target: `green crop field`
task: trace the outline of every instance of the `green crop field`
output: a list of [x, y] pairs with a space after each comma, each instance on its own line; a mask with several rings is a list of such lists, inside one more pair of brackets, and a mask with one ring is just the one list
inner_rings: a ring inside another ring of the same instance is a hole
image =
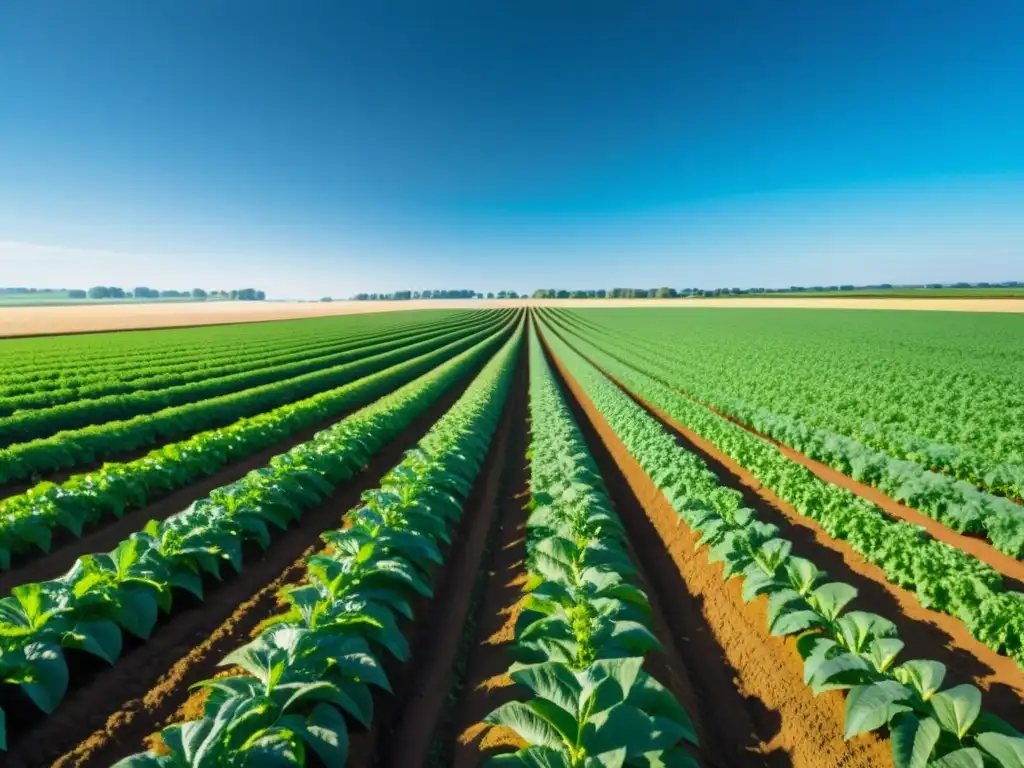
[[159, 768], [242, 766], [543, 766], [567, 768], [766, 765], [1021, 768], [1024, 758], [1024, 315], [733, 308], [599, 308], [419, 310], [249, 324], [0, 340], [0, 765]]

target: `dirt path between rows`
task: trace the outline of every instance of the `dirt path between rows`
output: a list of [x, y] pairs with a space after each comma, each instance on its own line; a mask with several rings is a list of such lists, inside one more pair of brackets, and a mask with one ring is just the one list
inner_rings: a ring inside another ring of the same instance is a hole
[[[523, 446], [528, 362], [524, 343], [501, 424], [493, 439], [476, 485], [466, 505], [464, 518], [434, 599], [425, 606], [424, 616], [419, 617], [415, 649], [405, 684], [394, 692], [391, 721], [375, 716], [376, 735], [366, 746], [372, 746], [373, 765], [383, 768], [403, 768], [426, 765], [430, 756], [435, 733], [445, 716], [445, 694], [452, 688], [462, 647], [463, 632], [472, 611], [478, 576], [496, 519], [495, 512], [512, 466], [522, 458], [518, 451]], [[370, 765], [371, 761], [349, 759], [349, 766]]]
[[528, 441], [528, 389], [525, 381], [521, 389], [522, 410], [510, 434], [506, 470], [497, 504], [490, 557], [481, 566], [479, 577], [485, 580], [480, 603], [473, 617], [464, 658], [460, 660], [464, 672], [455, 689], [448, 692], [455, 700], [447, 702], [447, 720], [435, 734], [435, 753], [424, 768], [471, 768], [484, 761], [487, 752], [497, 749], [523, 746], [513, 732], [500, 729], [487, 730], [482, 721], [489, 713], [502, 704], [515, 698], [516, 690], [506, 672], [512, 660], [507, 652], [513, 640], [525, 579], [525, 521], [528, 514], [527, 504], [530, 498], [526, 452]]
[[721, 565], [708, 563], [706, 551], [696, 551], [697, 538], [685, 525], [582, 390], [558, 362], [559, 373], [572, 395], [583, 426], [605, 450], [594, 451], [605, 479], [620, 474], [642, 507], [646, 521], [634, 520], [634, 527], [648, 529], [638, 553], [650, 572], [656, 572], [650, 563], [669, 559], [672, 567], [661, 567], [666, 582], [662, 584], [661, 599], [676, 615], [675, 637], [690, 678], [699, 693], [699, 703], [711, 732], [704, 735], [709, 744], [735, 756], [727, 765], [764, 765], [814, 768], [829, 766], [875, 768], [892, 764], [888, 743], [874, 735], [860, 736], [847, 743], [843, 740], [844, 700], [838, 691], [815, 696], [802, 682], [803, 666], [792, 639], [775, 638], [767, 634], [764, 597], [748, 604], [743, 602], [739, 580], [723, 581]]
[[405, 451], [414, 446], [463, 393], [479, 369], [479, 365], [395, 439], [386, 445], [360, 474], [345, 483], [319, 507], [306, 513], [296, 526], [278, 535], [262, 560], [247, 564], [243, 571], [209, 592], [205, 601], [198, 601], [177, 613], [147, 641], [123, 656], [113, 668], [101, 670], [90, 680], [72, 684], [72, 691], [53, 714], [17, 731], [5, 767], [28, 768], [44, 765], [105, 767], [142, 748], [144, 738], [161, 727], [189, 697], [188, 686], [214, 674], [221, 657], [245, 642], [257, 624], [276, 612], [276, 588], [301, 576], [306, 557], [320, 547], [320, 533], [336, 527], [345, 513], [360, 502], [361, 493], [378, 485], [380, 477], [400, 461]]

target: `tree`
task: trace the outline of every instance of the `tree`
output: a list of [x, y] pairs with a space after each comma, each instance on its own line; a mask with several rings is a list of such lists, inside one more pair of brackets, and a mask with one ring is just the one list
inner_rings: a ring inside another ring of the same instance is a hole
[[69, 299], [83, 299], [87, 298], [87, 291], [78, 289], [68, 290], [67, 294]]
[[109, 288], [102, 286], [94, 286], [88, 290], [88, 297], [92, 299], [104, 299], [110, 297]]
[[516, 299], [520, 298], [518, 293], [515, 291], [509, 291], [507, 296], [511, 299]]
[[320, 302], [326, 303], [329, 303], [333, 301], [332, 297], [328, 296], [320, 298]]
[[207, 298], [207, 294], [205, 290], [199, 288], [195, 288], [191, 290], [191, 295], [193, 299], [201, 300], [205, 300]]
[[489, 299], [493, 299], [496, 297], [495, 296], [494, 292], [488, 292], [486, 296], [488, 300]]

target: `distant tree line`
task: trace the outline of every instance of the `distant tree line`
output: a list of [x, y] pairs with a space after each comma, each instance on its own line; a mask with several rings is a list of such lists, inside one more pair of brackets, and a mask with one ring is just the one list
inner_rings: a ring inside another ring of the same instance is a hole
[[895, 286], [891, 284], [861, 285], [846, 284], [840, 285], [792, 286], [785, 288], [716, 288], [712, 289], [663, 287], [646, 289], [636, 288], [593, 289], [583, 290], [549, 289], [538, 289], [533, 292], [532, 298], [543, 299], [593, 299], [616, 298], [667, 298], [710, 297], [728, 295], [750, 295], [780, 293], [823, 292], [833, 292], [919, 288], [937, 289], [942, 288], [992, 288], [1024, 286], [1021, 281], [1009, 281], [997, 283], [982, 282], [976, 283], [935, 283]]
[[214, 290], [208, 291], [198, 288], [189, 291], [163, 290], [141, 286], [137, 287], [130, 291], [126, 291], [122, 288], [110, 286], [95, 286], [86, 291], [69, 291], [69, 298], [113, 299], [132, 298], [172, 298], [202, 300], [212, 299], [225, 300], [260, 301], [265, 300], [266, 296], [264, 291], [251, 288], [228, 290]]
[[[466, 289], [451, 290], [399, 291], [391, 293], [359, 293], [352, 298], [358, 301], [387, 300], [391, 301], [437, 299], [485, 299], [485, 294]], [[514, 291], [500, 291], [486, 294], [486, 298], [520, 298], [519, 294]], [[322, 301], [330, 300], [326, 296]]]

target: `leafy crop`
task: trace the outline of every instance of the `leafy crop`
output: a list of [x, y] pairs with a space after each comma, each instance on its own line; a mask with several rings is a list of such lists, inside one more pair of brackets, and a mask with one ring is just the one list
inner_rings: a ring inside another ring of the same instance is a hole
[[120, 761], [117, 768], [197, 768], [229, 766], [304, 766], [313, 754], [326, 766], [341, 768], [347, 761], [350, 722], [369, 727], [373, 717], [371, 687], [390, 690], [381, 662], [385, 653], [405, 661], [410, 652], [397, 622], [412, 617], [411, 601], [431, 595], [431, 581], [481, 468], [505, 404], [522, 338], [520, 330], [490, 362], [458, 402], [435, 425], [414, 450], [382, 479], [380, 488], [364, 494], [363, 505], [347, 515], [347, 526], [323, 535], [329, 548], [307, 560], [304, 583], [282, 591], [289, 610], [270, 621], [253, 641], [225, 657], [221, 664], [237, 671], [198, 684], [208, 691], [203, 718], [166, 728], [160, 734], [167, 753], [141, 753]]
[[[121, 385], [117, 391], [92, 397], [78, 398], [66, 403], [46, 403], [31, 410], [21, 410], [0, 419], [0, 445], [6, 446], [49, 436], [57, 432], [77, 429], [92, 424], [120, 420], [259, 387], [277, 382], [290, 382], [301, 390], [309, 374], [325, 372], [349, 364], [403, 347], [419, 350], [431, 347], [414, 345], [439, 339], [453, 339], [456, 332], [479, 329], [480, 322], [465, 327], [462, 323], [439, 328], [417, 328], [389, 334], [380, 334], [348, 343], [327, 355], [307, 355], [271, 366], [262, 365], [254, 369], [252, 364], [239, 372], [218, 376], [209, 371], [198, 381], [140, 389], [134, 383]], [[48, 398], [47, 393], [39, 393], [40, 398]]]
[[1019, 766], [1024, 736], [1006, 723], [981, 711], [981, 692], [971, 684], [943, 689], [945, 666], [930, 660], [897, 661], [904, 646], [893, 623], [879, 615], [848, 609], [857, 593], [851, 585], [830, 581], [811, 561], [791, 555], [791, 542], [779, 537], [776, 526], [759, 522], [752, 510], [742, 507], [739, 493], [719, 486], [716, 478], [697, 456], [681, 448], [657, 422], [580, 355], [552, 334], [548, 342], [632, 455], [659, 488], [685, 524], [700, 535], [699, 546], [708, 548], [710, 562], [723, 562], [723, 577], [743, 580], [743, 598], [748, 601], [767, 595], [767, 624], [775, 636], [794, 636], [804, 662], [804, 681], [816, 691], [846, 690], [845, 738], [889, 727], [896, 768], [971, 766]]
[[[861, 481], [877, 488], [958, 532], [982, 535], [989, 539], [998, 550], [1017, 558], [1024, 556], [1024, 508], [1010, 500], [978, 490], [974, 485], [943, 473], [928, 470], [916, 461], [897, 459], [882, 451], [867, 447], [851, 437], [805, 423], [789, 415], [774, 413], [764, 408], [753, 408], [734, 398], [723, 401], [718, 398], [709, 402], [714, 408], [803, 453]], [[665, 349], [646, 351], [644, 346], [630, 343], [627, 354], [631, 365], [669, 385], [683, 379], [687, 364], [672, 361]], [[618, 354], [613, 343], [596, 341], [590, 334], [580, 333], [604, 351]]]
[[495, 331], [505, 320], [494, 319], [472, 333], [457, 331], [417, 344], [405, 346], [398, 344], [391, 351], [369, 356], [336, 368], [311, 373], [292, 379], [134, 417], [124, 421], [115, 421], [57, 434], [51, 437], [14, 445], [0, 451], [0, 482], [31, 477], [35, 474], [90, 463], [164, 440], [227, 424], [244, 416], [252, 415], [340, 385], [448, 344], [462, 341], [472, 343]]
[[66, 575], [53, 581], [22, 585], [0, 601], [0, 683], [16, 684], [43, 712], [50, 713], [66, 693], [68, 672], [62, 648], [76, 647], [113, 663], [120, 653], [122, 629], [143, 639], [149, 635], [157, 619], [158, 609], [170, 612], [173, 589], [183, 589], [201, 598], [203, 573], [219, 578], [224, 560], [238, 570], [242, 568], [242, 542], [251, 539], [265, 548], [271, 544], [271, 528], [286, 529], [307, 510], [316, 506], [340, 483], [354, 475], [376, 453], [496, 347], [497, 338], [488, 339], [276, 458], [237, 482], [221, 488], [164, 521], [153, 521], [121, 543], [111, 554], [81, 557]]
[[922, 606], [952, 615], [962, 621], [972, 634], [995, 651], [1011, 656], [1024, 668], [1024, 593], [1006, 590], [999, 574], [970, 554], [927, 536], [920, 528], [891, 518], [870, 502], [842, 488], [824, 482], [807, 469], [785, 457], [776, 447], [703, 407], [631, 365], [634, 356], [626, 350], [616, 350], [616, 357], [580, 339], [576, 344], [596, 362], [642, 398], [717, 446], [800, 513], [820, 524], [830, 536], [847, 541], [863, 558], [883, 569], [889, 581], [915, 593]]
[[[646, 350], [663, 360], [679, 361], [672, 382], [679, 388], [744, 420], [762, 412], [767, 424], [782, 414], [814, 444], [816, 430], [851, 439], [862, 447], [843, 446], [853, 459], [865, 454], [883, 466], [878, 451], [993, 492], [1024, 500], [1024, 411], [1022, 325], [1018, 316], [949, 313], [861, 312], [742, 309], [738, 312], [690, 311], [682, 314], [657, 310], [634, 312], [557, 312], [559, 318], [634, 350]], [[971, 492], [949, 482], [937, 507], [978, 503]], [[936, 478], [918, 479], [906, 489], [924, 499]], [[892, 488], [901, 485], [902, 462], [893, 465]]]
[[487, 716], [486, 723], [511, 729], [528, 745], [514, 753], [492, 757], [491, 765], [584, 768], [663, 765], [697, 765], [682, 743], [697, 744], [697, 738], [689, 716], [670, 692], [643, 670], [643, 654], [661, 647], [650, 629], [650, 607], [644, 594], [633, 582], [636, 572], [627, 554], [625, 533], [607, 498], [598, 472], [554, 382], [535, 335], [530, 338], [531, 373], [530, 400], [532, 437], [530, 452], [532, 511], [527, 522], [527, 594], [515, 627], [516, 661], [508, 674], [532, 695], [527, 701], [509, 701]]
[[[427, 371], [441, 361], [473, 345], [475, 336], [446, 345], [345, 385], [246, 419], [226, 427], [197, 434], [187, 440], [157, 449], [137, 460], [123, 464], [107, 464], [95, 472], [74, 476], [63, 484], [43, 483], [23, 494], [0, 501], [0, 570], [9, 567], [12, 554], [37, 549], [48, 552], [55, 529], [65, 529], [78, 537], [86, 525], [110, 515], [121, 517], [128, 509], [142, 507], [156, 494], [185, 486], [199, 477], [210, 475], [229, 462], [272, 445], [292, 433], [350, 408], [360, 406]], [[493, 339], [508, 331], [501, 330], [493, 334]]]

